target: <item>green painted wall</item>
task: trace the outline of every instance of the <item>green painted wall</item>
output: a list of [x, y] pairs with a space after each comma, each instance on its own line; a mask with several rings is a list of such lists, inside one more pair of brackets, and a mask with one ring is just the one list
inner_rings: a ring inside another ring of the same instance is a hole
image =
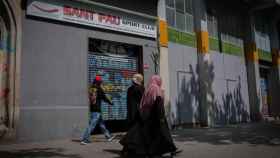
[[220, 51], [219, 46], [219, 40], [215, 38], [209, 37], [209, 46], [210, 50], [216, 51]]
[[244, 56], [244, 49], [241, 47], [230, 43], [224, 42], [222, 42], [222, 49], [223, 53], [234, 55], [239, 56]]
[[261, 49], [258, 49], [259, 59], [265, 61], [272, 62], [272, 56], [271, 52], [265, 51]]
[[168, 28], [168, 37], [170, 42], [178, 43], [181, 44], [186, 45], [192, 47], [196, 47], [197, 45], [196, 41], [196, 37], [194, 33], [189, 33], [181, 32], [172, 28]]
[[[192, 47], [197, 47], [196, 39], [196, 35], [195, 34], [182, 32], [175, 29], [169, 27], [168, 30], [168, 37], [170, 42], [178, 43], [179, 44], [186, 45]], [[241, 47], [230, 43], [224, 42], [222, 42], [222, 52], [228, 54], [239, 56], [244, 56], [244, 49]], [[215, 38], [209, 37], [209, 44], [210, 50], [219, 51], [219, 40]]]

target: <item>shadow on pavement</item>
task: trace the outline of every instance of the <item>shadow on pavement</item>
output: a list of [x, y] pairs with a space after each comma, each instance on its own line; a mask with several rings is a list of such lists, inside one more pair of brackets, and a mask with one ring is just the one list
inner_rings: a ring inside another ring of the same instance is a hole
[[[139, 156], [135, 155], [123, 156], [121, 152], [121, 150], [108, 149], [104, 149], [103, 151], [111, 153], [117, 156], [113, 158], [145, 158], [145, 156], [141, 155], [137, 155]], [[173, 158], [167, 154], [168, 155], [164, 155], [159, 158]]]
[[187, 141], [194, 142], [203, 143], [207, 143], [215, 145], [223, 145], [242, 144], [259, 145], [276, 146], [280, 146], [280, 126], [274, 126], [268, 123], [260, 123], [257, 124], [234, 125], [230, 127], [216, 128], [190, 129], [186, 129], [178, 131], [173, 132], [174, 134], [174, 138], [176, 141], [183, 142]]
[[102, 151], [114, 154], [116, 157], [113, 158], [124, 158], [122, 155], [121, 150], [111, 149], [105, 149]]
[[64, 158], [62, 157], [69, 158], [81, 158], [81, 156], [74, 154], [64, 154], [64, 149], [58, 148], [34, 148], [32, 149], [24, 150], [6, 151], [0, 151], [0, 157], [3, 158], [52, 158], [57, 157]]

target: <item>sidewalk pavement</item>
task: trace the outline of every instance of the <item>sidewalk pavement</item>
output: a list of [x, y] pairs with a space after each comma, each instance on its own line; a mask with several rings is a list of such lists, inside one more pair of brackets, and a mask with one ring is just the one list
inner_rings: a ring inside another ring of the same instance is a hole
[[[232, 125], [227, 127], [211, 128], [181, 129], [173, 132], [173, 137], [177, 146], [184, 151], [175, 157], [182, 158], [215, 158], [219, 157], [228, 158], [280, 158], [280, 124], [271, 123], [267, 123], [252, 124], [246, 124]], [[0, 158], [120, 158], [120, 152], [122, 147], [118, 142], [121, 136], [121, 133], [117, 133], [116, 139], [111, 142], [107, 142], [103, 135], [95, 135], [93, 138], [93, 143], [86, 145], [80, 145], [80, 142], [76, 140], [61, 140], [39, 143], [9, 144], [11, 145], [0, 145]]]

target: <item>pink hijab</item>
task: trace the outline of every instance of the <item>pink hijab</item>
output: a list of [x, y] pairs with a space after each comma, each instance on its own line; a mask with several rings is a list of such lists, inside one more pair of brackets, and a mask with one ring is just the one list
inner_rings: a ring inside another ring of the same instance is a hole
[[141, 111], [150, 109], [154, 103], [157, 97], [159, 96], [163, 98], [163, 94], [161, 89], [162, 81], [160, 76], [158, 75], [153, 75], [150, 80], [146, 89], [141, 100], [140, 107], [140, 109]]

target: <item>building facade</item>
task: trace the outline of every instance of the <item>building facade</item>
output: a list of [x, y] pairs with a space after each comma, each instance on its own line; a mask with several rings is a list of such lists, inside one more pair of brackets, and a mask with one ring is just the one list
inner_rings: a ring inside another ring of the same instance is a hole
[[231, 1], [223, 2], [215, 0], [166, 0], [165, 7], [166, 18], [168, 25], [168, 51], [170, 82], [170, 121], [175, 125], [189, 124], [194, 125], [198, 124], [203, 125], [212, 126], [261, 120], [268, 116], [279, 116], [279, 38], [279, 20], [276, 13], [280, 10], [278, 1]]
[[102, 114], [110, 129], [115, 130], [125, 129], [126, 112], [126, 90], [130, 83], [131, 76], [135, 73], [143, 73], [146, 83], [152, 74], [160, 74], [163, 79], [163, 87], [165, 91], [165, 103], [166, 115], [171, 127], [186, 125], [214, 126], [262, 120], [269, 116], [279, 116], [280, 111], [279, 100], [280, 73], [279, 38], [279, 17], [276, 13], [279, 9], [278, 1], [252, 0], [244, 0], [224, 2], [217, 0], [156, 0], [142, 1], [116, 0], [62, 0], [58, 1], [44, 0], [0, 0], [0, 38], [1, 70], [0, 135], [1, 139], [8, 138], [20, 141], [39, 141], [62, 138], [70, 138], [80, 133], [87, 124], [89, 111], [88, 98], [88, 88], [95, 75], [101, 75], [104, 81], [104, 89], [113, 100], [114, 106], [103, 105]]

